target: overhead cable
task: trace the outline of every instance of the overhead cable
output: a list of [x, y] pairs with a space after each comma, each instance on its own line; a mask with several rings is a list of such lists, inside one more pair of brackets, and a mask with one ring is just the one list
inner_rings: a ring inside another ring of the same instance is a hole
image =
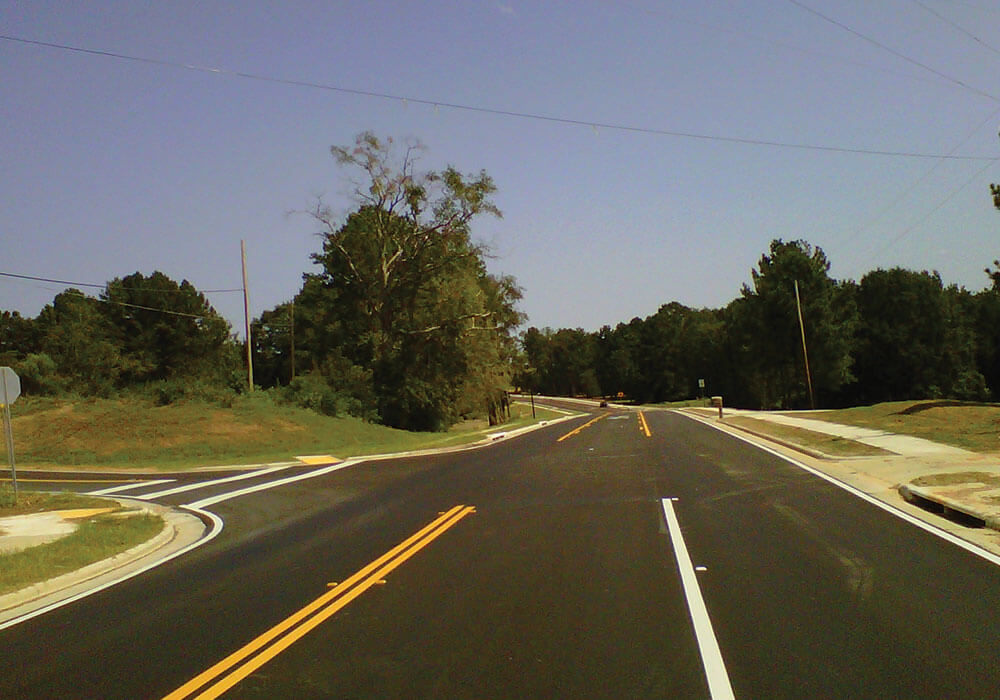
[[203, 320], [209, 320], [213, 318], [208, 316], [155, 308], [118, 301], [85, 295], [81, 292], [74, 290], [77, 293], [67, 292], [72, 296], [78, 296], [82, 298], [92, 300], [97, 302], [111, 304], [148, 311], [160, 313]]
[[[4, 272], [0, 272], [0, 276], [35, 281], [54, 283], [70, 286], [94, 288], [103, 289], [107, 288], [108, 284], [100, 284], [76, 282]], [[186, 290], [178, 289], [152, 289], [133, 287], [120, 287], [125, 290], [160, 293], [182, 293]], [[242, 292], [243, 288], [200, 290], [196, 288], [199, 293], [217, 293]]]
[[797, 0], [786, 0], [792, 4], [819, 17], [825, 21], [832, 24], [853, 35], [895, 56], [984, 97], [1000, 102], [1000, 97], [991, 94], [974, 87], [959, 79], [944, 73], [896, 50], [852, 28], [847, 25], [828, 16]]
[[919, 0], [911, 0], [916, 4], [928, 12], [966, 36], [972, 39], [985, 48], [997, 54], [1000, 54], [1000, 50], [980, 38], [968, 30], [939, 13]]
[[[442, 108], [564, 124], [632, 133], [780, 148], [891, 157], [955, 160], [996, 161], [994, 157], [858, 148], [788, 142], [655, 128], [539, 114], [527, 112], [492, 108], [339, 86], [196, 65], [42, 41], [0, 34], [0, 40], [15, 42], [73, 52], [139, 62], [150, 64], [293, 86], [396, 101]], [[1000, 99], [979, 91], [918, 63], [922, 67], [998, 101]]]

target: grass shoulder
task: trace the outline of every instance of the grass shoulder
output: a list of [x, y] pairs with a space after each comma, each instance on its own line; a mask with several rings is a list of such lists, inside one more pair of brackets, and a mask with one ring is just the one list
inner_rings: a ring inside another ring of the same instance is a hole
[[531, 408], [515, 402], [510, 422], [493, 427], [477, 422], [461, 424], [448, 431], [429, 433], [408, 432], [370, 423], [354, 417], [329, 417], [304, 408], [275, 403], [263, 392], [259, 395], [240, 396], [229, 406], [195, 400], [183, 401], [161, 406], [146, 398], [84, 399], [23, 398], [15, 408], [13, 421], [18, 463], [21, 467], [173, 470], [199, 467], [287, 461], [300, 454], [330, 454], [343, 457], [462, 445], [481, 440], [487, 433], [504, 431], [561, 415], [536, 407], [537, 420], [531, 418]]

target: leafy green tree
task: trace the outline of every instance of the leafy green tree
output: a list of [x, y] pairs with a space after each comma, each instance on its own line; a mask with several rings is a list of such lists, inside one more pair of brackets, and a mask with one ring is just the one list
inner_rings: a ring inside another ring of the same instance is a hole
[[147, 277], [139, 272], [110, 281], [101, 296], [106, 317], [114, 330], [115, 340], [124, 358], [123, 369], [125, 382], [130, 383], [186, 377], [198, 377], [211, 380], [228, 380], [232, 372], [233, 358], [229, 324], [214, 309], [202, 293], [186, 280], [179, 284], [163, 273], [156, 271]]
[[[87, 297], [78, 290], [70, 288], [56, 296], [52, 303], [42, 309], [35, 322], [40, 337], [39, 342], [41, 353], [49, 357], [55, 366], [58, 379], [49, 377], [49, 387], [59, 386], [74, 393], [107, 396], [114, 390], [123, 371], [127, 366], [115, 338], [114, 330], [104, 313], [103, 304], [91, 297]], [[41, 360], [40, 367], [49, 364]]]
[[741, 311], [742, 360], [752, 374], [755, 399], [762, 407], [789, 407], [807, 405], [807, 388], [794, 284], [798, 283], [814, 392], [821, 395], [838, 391], [851, 380], [851, 341], [858, 313], [849, 298], [839, 293], [837, 282], [828, 276], [830, 265], [823, 250], [802, 240], [787, 242], [777, 238], [752, 272], [752, 286], [744, 285], [741, 296], [747, 301]]
[[0, 366], [11, 366], [28, 354], [38, 350], [38, 333], [34, 321], [29, 318], [24, 318], [18, 311], [0, 311]]
[[[293, 310], [295, 306], [291, 303], [283, 303], [263, 313], [251, 323], [251, 334], [253, 345], [254, 378], [256, 383], [264, 387], [271, 387], [288, 384], [293, 380], [292, 339], [294, 328]], [[299, 373], [308, 368], [298, 367]]]
[[939, 274], [894, 268], [889, 270], [879, 269], [864, 275], [858, 289], [857, 300], [861, 321], [858, 333], [857, 371], [860, 398], [869, 402], [943, 397], [980, 398], [985, 392], [985, 382], [975, 366], [976, 349], [974, 301], [969, 293], [955, 288], [945, 289]]
[[307, 276], [295, 307], [310, 306], [303, 321], [303, 343], [318, 366], [329, 348], [336, 348], [351, 365], [369, 371], [380, 417], [388, 425], [412, 429], [438, 429], [458, 419], [463, 409], [463, 400], [477, 395], [490, 406], [509, 384], [512, 368], [507, 361], [513, 348], [509, 332], [521, 321], [514, 305], [521, 294], [511, 278], [493, 278], [485, 270], [483, 249], [471, 241], [470, 224], [477, 215], [501, 215], [490, 198], [496, 187], [484, 172], [468, 177], [450, 166], [440, 172], [416, 173], [414, 160], [419, 146], [408, 147], [398, 158], [392, 142], [366, 132], [359, 135], [353, 147], [332, 147], [337, 162], [360, 173], [353, 192], [359, 208], [343, 222], [322, 202], [311, 214], [322, 227], [323, 251], [311, 256], [322, 272]]

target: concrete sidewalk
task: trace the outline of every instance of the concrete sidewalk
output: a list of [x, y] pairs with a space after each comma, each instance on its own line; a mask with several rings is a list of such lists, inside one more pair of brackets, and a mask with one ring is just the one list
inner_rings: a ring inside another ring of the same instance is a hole
[[765, 411], [753, 411], [737, 409], [725, 409], [724, 414], [742, 416], [847, 439], [884, 450], [896, 454], [911, 457], [939, 456], [944, 457], [964, 458], [975, 454], [966, 450], [934, 442], [925, 439], [878, 430]]

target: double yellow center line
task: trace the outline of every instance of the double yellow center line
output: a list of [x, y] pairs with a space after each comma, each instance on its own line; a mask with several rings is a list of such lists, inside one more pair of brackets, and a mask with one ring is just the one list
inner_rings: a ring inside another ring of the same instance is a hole
[[454, 507], [404, 541], [277, 625], [168, 695], [162, 700], [178, 700], [191, 697], [201, 700], [207, 700], [218, 697], [268, 662], [374, 585], [384, 582], [383, 577], [403, 563], [466, 516], [475, 512], [475, 507], [459, 505]]
[[577, 434], [586, 428], [600, 420], [606, 417], [607, 414], [602, 414], [582, 425], [559, 438], [558, 438], [557, 442], [561, 442]]
[[648, 425], [643, 412], [639, 411], [638, 413], [639, 427], [640, 432], [644, 433], [646, 437], [651, 437], [651, 432]]

